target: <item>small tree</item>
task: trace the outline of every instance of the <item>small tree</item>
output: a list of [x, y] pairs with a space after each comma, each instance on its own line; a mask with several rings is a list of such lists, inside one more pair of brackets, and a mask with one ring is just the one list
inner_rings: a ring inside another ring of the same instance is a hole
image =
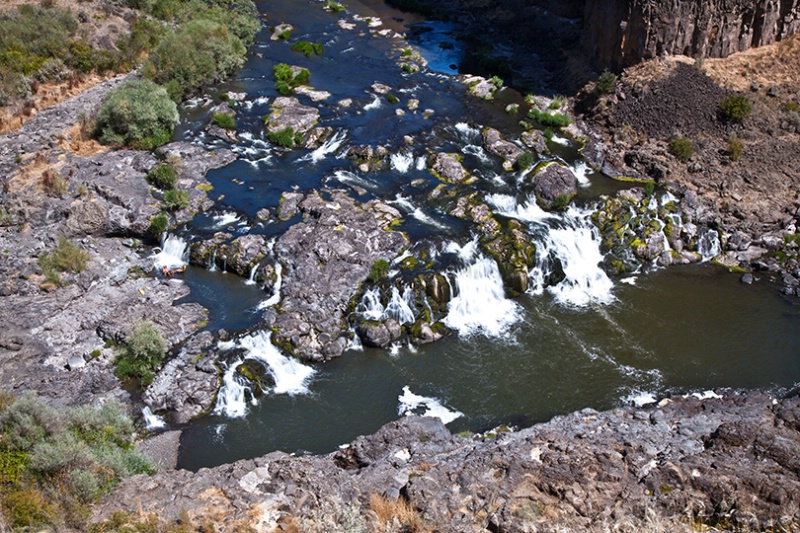
[[171, 138], [179, 119], [177, 107], [164, 88], [148, 80], [132, 80], [121, 85], [106, 96], [97, 117], [95, 135], [101, 143], [119, 146], [128, 146], [135, 149], [149, 150], [168, 142]]
[[596, 81], [595, 88], [595, 92], [598, 94], [609, 94], [613, 92], [617, 80], [617, 76], [606, 68], [599, 76]]
[[144, 386], [153, 381], [153, 372], [161, 366], [166, 353], [166, 343], [158, 329], [149, 320], [138, 324], [130, 335], [128, 335], [124, 349], [117, 358], [116, 365], [116, 375], [121, 379], [132, 377], [138, 378]]

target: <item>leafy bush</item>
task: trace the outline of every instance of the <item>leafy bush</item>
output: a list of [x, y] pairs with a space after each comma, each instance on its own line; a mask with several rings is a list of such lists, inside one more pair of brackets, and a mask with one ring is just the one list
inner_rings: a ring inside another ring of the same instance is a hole
[[287, 127], [279, 131], [271, 131], [267, 133], [267, 139], [272, 143], [285, 148], [294, 148], [297, 141], [293, 127]]
[[70, 272], [75, 273], [83, 272], [86, 268], [89, 257], [89, 253], [79, 247], [73, 242], [65, 237], [59, 236], [57, 247], [52, 251], [43, 253], [38, 259], [38, 263], [48, 281], [58, 285], [62, 284], [60, 273]]
[[551, 113], [534, 108], [532, 108], [529, 113], [529, 117], [535, 120], [545, 127], [556, 127], [560, 128], [568, 126], [571, 122], [570, 117], [562, 113]]
[[294, 94], [294, 88], [307, 83], [311, 74], [306, 68], [294, 69], [286, 63], [280, 63], [273, 66], [273, 74], [275, 81], [275, 89], [281, 94], [286, 96]]
[[502, 88], [504, 84], [504, 80], [501, 77], [497, 76], [492, 76], [489, 80], [489, 82], [495, 86], [498, 89]]
[[186, 23], [177, 33], [167, 34], [142, 68], [144, 75], [158, 83], [172, 83], [174, 88], [182, 95], [195, 90], [206, 84], [221, 80], [237, 71], [243, 63], [246, 49], [241, 40], [229, 31], [227, 27], [215, 21], [204, 19], [197, 19]]
[[720, 113], [722, 117], [726, 122], [735, 123], [742, 123], [745, 118], [751, 113], [751, 105], [748, 99], [743, 95], [734, 95], [727, 96], [720, 104]]
[[177, 180], [177, 175], [173, 166], [168, 164], [160, 164], [151, 170], [147, 175], [146, 180], [152, 185], [163, 190], [168, 190], [174, 188]]
[[670, 153], [680, 160], [684, 162], [688, 161], [694, 155], [695, 151], [693, 143], [687, 138], [683, 136], [676, 136], [669, 141], [668, 149]]
[[120, 146], [127, 146], [137, 149], [150, 150], [169, 141], [178, 122], [179, 118], [176, 104], [171, 100], [166, 90], [149, 80], [133, 80], [124, 83], [107, 94], [97, 115], [95, 135], [101, 143]]
[[534, 161], [534, 155], [529, 152], [523, 152], [517, 159], [515, 163], [515, 167], [520, 171], [524, 171], [531, 167]]
[[150, 322], [143, 322], [138, 324], [126, 340], [124, 350], [117, 356], [115, 373], [120, 379], [133, 378], [138, 379], [143, 385], [147, 385], [153, 381], [153, 372], [161, 366], [166, 353], [166, 343], [158, 329]]
[[323, 45], [318, 43], [313, 43], [305, 41], [298, 41], [291, 46], [291, 50], [297, 52], [303, 53], [306, 57], [310, 57], [314, 55], [320, 56], [323, 52]]
[[212, 123], [217, 126], [226, 130], [232, 130], [236, 128], [236, 122], [234, 116], [226, 113], [214, 113], [212, 116]]
[[189, 204], [189, 196], [187, 192], [183, 190], [171, 189], [166, 191], [165, 191], [163, 196], [166, 208], [170, 211], [175, 211], [185, 209]]
[[107, 401], [99, 408], [87, 406], [59, 409], [50, 407], [32, 393], [25, 393], [16, 400], [0, 403], [0, 471], [3, 490], [0, 505], [6, 519], [14, 530], [35, 527], [37, 531], [48, 525], [58, 530], [63, 523], [78, 529], [87, 515], [85, 504], [111, 489], [120, 479], [135, 474], [153, 471], [142, 455], [132, 448], [133, 425], [122, 405], [114, 401]]
[[597, 78], [595, 86], [595, 93], [600, 95], [613, 93], [615, 85], [617, 81], [617, 76], [606, 68]]
[[399, 101], [398, 97], [393, 94], [389, 93], [386, 96], [389, 103], [394, 105], [395, 104], [399, 103]]
[[346, 8], [343, 4], [335, 0], [327, 0], [325, 8], [330, 11], [337, 13], [342, 11]]
[[148, 228], [148, 232], [151, 236], [157, 240], [160, 239], [161, 235], [166, 231], [169, 225], [169, 220], [166, 214], [160, 213], [151, 218]]
[[727, 151], [729, 156], [732, 161], [738, 161], [743, 153], [744, 149], [744, 144], [735, 133], [734, 133], [729, 136], [728, 141], [728, 149]]
[[376, 283], [386, 278], [388, 274], [390, 268], [390, 264], [388, 260], [383, 259], [379, 259], [374, 262], [372, 266], [369, 274], [367, 278], [371, 283]]

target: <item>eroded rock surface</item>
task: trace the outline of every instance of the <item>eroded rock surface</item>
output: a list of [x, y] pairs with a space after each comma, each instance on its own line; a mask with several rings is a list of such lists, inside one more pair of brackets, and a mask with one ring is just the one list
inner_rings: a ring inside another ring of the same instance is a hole
[[310, 531], [324, 531], [324, 514], [372, 528], [379, 527], [369, 501], [377, 495], [392, 503], [404, 498], [429, 529], [443, 532], [526, 531], [587, 531], [609, 526], [636, 532], [655, 519], [669, 530], [683, 530], [687, 515], [702, 524], [724, 518], [753, 530], [797, 524], [800, 484], [797, 474], [800, 451], [800, 397], [774, 401], [761, 392], [715, 398], [678, 397], [644, 408], [623, 408], [603, 413], [587, 409], [516, 432], [493, 432], [487, 436], [468, 438], [451, 435], [437, 419], [409, 417], [388, 424], [371, 436], [359, 437], [345, 449], [320, 457], [295, 457], [279, 452], [195, 473], [176, 471], [127, 479], [94, 511], [95, 522], [117, 510], [155, 512], [166, 521], [189, 517], [198, 522], [214, 513], [217, 531], [231, 531], [246, 524], [262, 532], [300, 522]]
[[322, 360], [340, 355], [347, 345], [345, 315], [360, 284], [367, 276], [373, 263], [379, 259], [389, 259], [397, 255], [409, 243], [404, 234], [389, 230], [389, 225], [400, 217], [400, 213], [392, 207], [376, 200], [360, 205], [341, 190], [328, 193], [311, 192], [296, 204], [306, 220], [293, 226], [278, 239], [275, 248], [279, 262], [283, 265], [282, 298], [274, 325], [277, 329], [276, 341], [291, 352], [305, 360]]

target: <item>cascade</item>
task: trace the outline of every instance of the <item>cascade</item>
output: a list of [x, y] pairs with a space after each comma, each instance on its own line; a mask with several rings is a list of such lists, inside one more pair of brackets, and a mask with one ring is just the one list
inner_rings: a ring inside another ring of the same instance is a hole
[[366, 111], [378, 109], [382, 107], [382, 104], [381, 99], [378, 95], [374, 95], [372, 101], [364, 106], [363, 109]]
[[152, 412], [149, 406], [145, 406], [142, 411], [146, 429], [151, 430], [161, 429], [166, 427], [166, 422], [160, 417]]
[[414, 295], [410, 287], [406, 287], [401, 297], [400, 291], [393, 285], [390, 299], [385, 309], [384, 315], [395, 320], [401, 324], [410, 324], [415, 322], [415, 314], [412, 308], [414, 305]]
[[719, 255], [722, 251], [721, 243], [717, 231], [710, 229], [708, 229], [697, 237], [697, 249], [703, 260], [704, 261], [708, 261]]
[[325, 158], [329, 154], [335, 153], [342, 145], [346, 139], [347, 135], [345, 130], [339, 130], [325, 141], [322, 145], [297, 160], [296, 163], [308, 161], [315, 163], [317, 163]]
[[217, 395], [217, 399], [213, 414], [224, 416], [231, 418], [239, 418], [244, 416], [247, 412], [247, 404], [251, 403], [255, 406], [256, 400], [249, 387], [244, 384], [244, 379], [238, 373], [236, 369], [244, 361], [241, 359], [237, 359], [230, 364], [223, 374], [222, 385]]
[[507, 330], [509, 326], [520, 319], [521, 309], [517, 303], [505, 297], [505, 290], [499, 268], [493, 259], [478, 255], [475, 260], [455, 273], [455, 295], [448, 304], [448, 313], [443, 322], [449, 327], [464, 335], [480, 333], [489, 336], [502, 336]]
[[257, 309], [262, 310], [277, 304], [279, 303], [281, 297], [280, 292], [282, 284], [282, 266], [280, 262], [275, 262], [275, 269], [276, 279], [273, 285], [273, 295], [259, 304]]
[[173, 235], [169, 235], [165, 234], [163, 240], [161, 247], [161, 251], [153, 256], [153, 260], [155, 268], [160, 269], [165, 266], [171, 269], [177, 269], [188, 265], [188, 245], [187, 241], [180, 237]]
[[302, 364], [297, 358], [284, 356], [272, 342], [270, 332], [261, 331], [241, 339], [239, 345], [248, 351], [247, 357], [265, 363], [268, 372], [273, 379], [275, 385], [270, 391], [275, 394], [287, 394], [292, 395], [309, 393], [308, 383], [316, 371], [312, 367]]
[[247, 285], [255, 285], [256, 283], [255, 278], [259, 266], [257, 262], [256, 264], [255, 264], [251, 267], [248, 278], [243, 282]]
[[214, 272], [218, 270], [216, 264], [216, 258], [217, 250], [215, 247], [207, 263], [207, 270], [211, 272]]

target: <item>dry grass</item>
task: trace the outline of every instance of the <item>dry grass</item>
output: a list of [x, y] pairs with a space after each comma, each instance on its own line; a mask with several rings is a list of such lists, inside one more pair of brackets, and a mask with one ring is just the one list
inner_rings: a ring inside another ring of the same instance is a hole
[[401, 531], [409, 533], [422, 533], [430, 531], [425, 525], [423, 519], [407, 500], [402, 497], [396, 500], [393, 500], [374, 494], [370, 498], [370, 508], [376, 516], [376, 530], [382, 532], [390, 532]]
[[762, 86], [777, 86], [792, 90], [797, 94], [800, 89], [800, 75], [798, 75], [798, 66], [800, 62], [800, 35], [796, 35], [777, 43], [757, 48], [738, 53], [723, 59], [706, 59], [702, 69], [721, 86], [738, 91], [749, 91], [751, 86], [755, 82]]

